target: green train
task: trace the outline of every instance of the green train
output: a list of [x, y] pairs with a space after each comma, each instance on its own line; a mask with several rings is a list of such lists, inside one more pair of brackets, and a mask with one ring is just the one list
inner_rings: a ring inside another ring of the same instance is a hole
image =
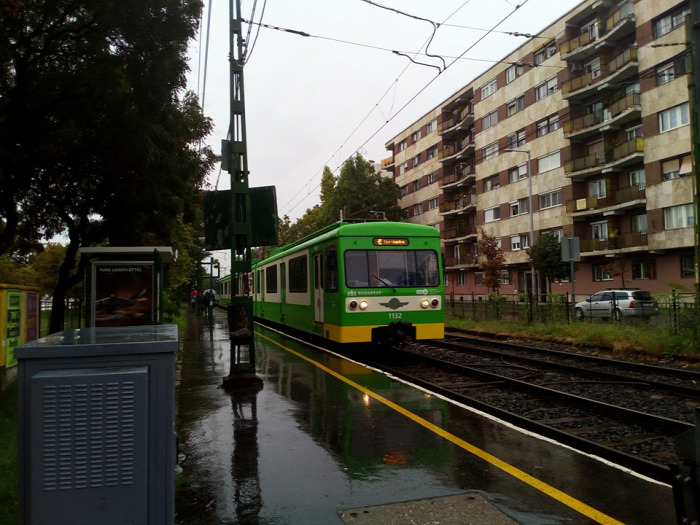
[[247, 276], [240, 276], [238, 282], [232, 283], [230, 277], [219, 281], [219, 304], [226, 305], [230, 293], [253, 296], [254, 315], [259, 321], [290, 327], [339, 343], [390, 343], [444, 338], [444, 292], [439, 231], [432, 227], [407, 223], [373, 221], [336, 223], [293, 243], [273, 249], [269, 257], [253, 264], [252, 280]]

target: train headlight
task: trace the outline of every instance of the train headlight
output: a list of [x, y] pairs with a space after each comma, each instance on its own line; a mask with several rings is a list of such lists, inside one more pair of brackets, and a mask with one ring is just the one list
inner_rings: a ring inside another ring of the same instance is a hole
[[427, 309], [430, 305], [430, 301], [427, 299], [422, 299], [420, 303], [420, 305], [423, 309]]
[[362, 300], [359, 304], [359, 308], [362, 310], [366, 310], [367, 309], [369, 305], [367, 301], [366, 300]]
[[354, 310], [356, 309], [358, 305], [357, 301], [353, 300], [351, 302], [350, 300], [349, 306], [348, 304], [350, 310]]
[[435, 298], [431, 301], [431, 305], [433, 308], [437, 308], [439, 305], [439, 300]]

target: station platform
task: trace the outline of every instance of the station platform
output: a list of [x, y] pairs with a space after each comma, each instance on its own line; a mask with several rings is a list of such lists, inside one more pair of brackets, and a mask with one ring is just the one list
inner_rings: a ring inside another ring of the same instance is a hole
[[190, 313], [189, 328], [179, 352], [176, 420], [180, 450], [176, 513], [177, 525], [222, 524], [339, 524], [524, 525], [618, 523], [661, 525], [677, 523], [671, 488], [527, 432], [462, 405], [456, 404], [360, 365], [304, 345], [267, 329], [256, 327], [255, 345], [256, 381], [246, 381], [228, 390], [220, 386], [230, 370], [231, 351], [225, 314], [217, 312], [212, 322]]

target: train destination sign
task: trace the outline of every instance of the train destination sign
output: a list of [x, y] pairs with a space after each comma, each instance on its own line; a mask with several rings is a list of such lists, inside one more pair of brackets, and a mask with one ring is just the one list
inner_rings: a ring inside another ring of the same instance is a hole
[[409, 246], [409, 238], [390, 238], [378, 237], [373, 239], [373, 244], [377, 246]]

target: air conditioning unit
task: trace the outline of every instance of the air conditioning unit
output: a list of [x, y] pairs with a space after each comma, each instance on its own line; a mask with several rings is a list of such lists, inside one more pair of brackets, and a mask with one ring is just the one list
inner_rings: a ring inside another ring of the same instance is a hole
[[577, 72], [582, 71], [583, 68], [581, 64], [579, 63], [571, 63], [570, 66], [570, 70], [573, 72]]

